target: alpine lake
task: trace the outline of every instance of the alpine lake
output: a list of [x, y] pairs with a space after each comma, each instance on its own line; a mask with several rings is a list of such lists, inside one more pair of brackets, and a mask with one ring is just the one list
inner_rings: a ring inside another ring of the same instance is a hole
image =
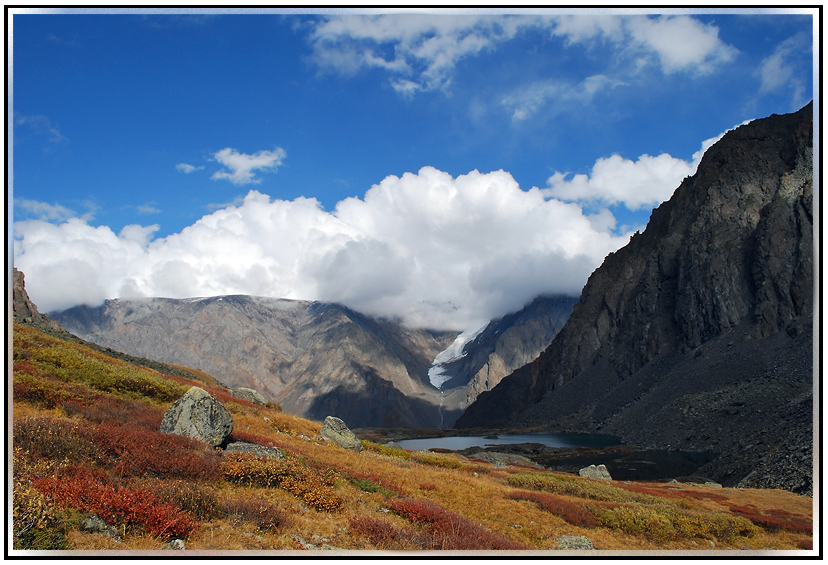
[[664, 481], [674, 479], [678, 480], [703, 482], [707, 479], [697, 473], [700, 468], [717, 457], [719, 453], [642, 449], [624, 444], [619, 437], [597, 434], [567, 433], [506, 433], [490, 432], [471, 435], [459, 435], [453, 430], [414, 430], [365, 428], [355, 431], [359, 437], [413, 451], [453, 452], [470, 458], [480, 452], [493, 452], [520, 455], [547, 469], [577, 474], [579, 469], [592, 465], [605, 465], [614, 480]]

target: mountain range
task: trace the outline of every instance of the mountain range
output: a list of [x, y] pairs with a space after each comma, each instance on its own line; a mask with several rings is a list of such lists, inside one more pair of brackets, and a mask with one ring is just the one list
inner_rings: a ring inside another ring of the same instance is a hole
[[201, 369], [229, 387], [254, 388], [292, 413], [319, 420], [333, 414], [355, 427], [404, 427], [427, 428], [449, 427], [480, 392], [492, 388], [507, 374], [536, 357], [563, 325], [576, 299], [569, 297], [539, 297], [520, 311], [489, 323], [475, 339], [463, 344], [454, 360], [438, 367], [452, 376], [438, 388], [432, 384], [429, 374], [439, 354], [453, 345], [458, 333], [408, 328], [394, 321], [367, 316], [338, 304], [244, 296], [223, 296], [197, 299], [112, 299], [97, 307], [78, 306], [51, 316], [70, 332], [84, 339], [131, 355]]
[[715, 453], [720, 455], [699, 472], [730, 486], [777, 487], [808, 493], [812, 487], [814, 428], [813, 370], [814, 366], [813, 107], [811, 103], [798, 112], [753, 121], [730, 132], [706, 152], [695, 175], [685, 179], [669, 200], [654, 210], [645, 232], [635, 235], [627, 246], [608, 256], [588, 280], [568, 322], [540, 357], [502, 380], [493, 390], [481, 394], [456, 423], [456, 427], [498, 426], [614, 434], [642, 447]]

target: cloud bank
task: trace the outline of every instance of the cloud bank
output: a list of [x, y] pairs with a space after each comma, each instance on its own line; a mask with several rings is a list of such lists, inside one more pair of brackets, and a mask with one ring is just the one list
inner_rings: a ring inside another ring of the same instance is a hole
[[507, 171], [473, 172], [455, 178], [430, 166], [413, 173], [387, 177], [360, 197], [341, 200], [332, 212], [324, 211], [315, 199], [275, 200], [252, 189], [241, 203], [217, 210], [176, 234], [153, 240], [157, 226], [127, 225], [118, 235], [106, 226], [93, 227], [85, 219], [71, 218], [58, 224], [39, 219], [15, 223], [15, 265], [26, 274], [29, 293], [42, 310], [51, 312], [81, 303], [98, 304], [107, 298], [152, 296], [183, 297], [242, 294], [340, 302], [365, 313], [398, 318], [412, 326], [464, 330], [519, 308], [539, 293], [578, 293], [591, 271], [612, 251], [628, 242], [628, 235], [615, 235], [573, 203], [546, 199], [539, 188], [523, 191]]

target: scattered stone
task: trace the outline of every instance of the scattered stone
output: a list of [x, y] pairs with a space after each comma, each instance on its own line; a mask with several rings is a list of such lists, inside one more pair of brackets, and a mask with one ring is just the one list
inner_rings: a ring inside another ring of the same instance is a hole
[[94, 514], [87, 517], [81, 522], [80, 527], [81, 531], [92, 533], [103, 534], [108, 536], [116, 542], [120, 542], [122, 541], [121, 537], [116, 529], [107, 525], [104, 521]]
[[704, 484], [704, 486], [710, 486], [718, 488], [723, 488], [722, 485], [716, 482], [712, 481], [706, 481]]
[[180, 539], [173, 539], [167, 544], [166, 549], [175, 550], [182, 550], [186, 549], [184, 541]]
[[234, 397], [242, 399], [261, 406], [266, 406], [268, 401], [263, 395], [254, 389], [243, 387], [238, 387], [236, 388], [230, 389], [230, 394]]
[[558, 540], [558, 548], [564, 550], [595, 550], [595, 547], [589, 538], [585, 536], [575, 536], [563, 535]]
[[361, 442], [346, 425], [341, 419], [331, 416], [327, 416], [324, 421], [319, 435], [334, 442], [341, 447], [359, 452], [363, 451], [363, 447]]
[[194, 386], [168, 408], [163, 418], [160, 429], [162, 433], [173, 434], [194, 438], [205, 442], [214, 447], [221, 445], [232, 432], [234, 423], [232, 416], [218, 400], [205, 390]]
[[592, 465], [579, 469], [579, 476], [586, 478], [589, 478], [605, 480], [612, 480], [612, 478], [604, 463], [599, 465]]
[[226, 446], [224, 452], [227, 453], [239, 452], [246, 453], [252, 453], [257, 456], [272, 459], [284, 459], [284, 454], [279, 448], [271, 447], [266, 447], [246, 442], [232, 442]]

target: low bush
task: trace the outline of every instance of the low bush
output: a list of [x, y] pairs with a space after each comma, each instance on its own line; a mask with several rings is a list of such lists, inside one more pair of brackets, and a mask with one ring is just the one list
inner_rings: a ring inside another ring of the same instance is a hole
[[287, 523], [287, 515], [278, 506], [268, 502], [252, 499], [231, 498], [224, 500], [220, 503], [220, 509], [223, 514], [245, 521], [253, 523], [260, 529], [274, 531]]
[[453, 454], [436, 453], [425, 451], [419, 451], [411, 453], [411, 459], [420, 463], [450, 469], [461, 469], [467, 466], [464, 463]]
[[13, 422], [13, 445], [28, 453], [52, 460], [91, 461], [100, 461], [103, 457], [103, 453], [92, 439], [93, 431], [88, 424], [45, 417], [27, 417]]
[[143, 531], [164, 538], [186, 538], [196, 529], [197, 523], [185, 512], [174, 504], [160, 500], [157, 496], [147, 489], [125, 486], [112, 481], [104, 474], [88, 468], [74, 466], [64, 470], [59, 476], [36, 479], [33, 484], [56, 505], [96, 514], [109, 525], [113, 525], [125, 532], [136, 532]]
[[798, 516], [786, 511], [779, 509], [773, 509], [769, 510], [764, 513], [760, 511], [752, 504], [740, 505], [731, 504], [729, 507], [730, 512], [736, 516], [749, 520], [752, 523], [770, 532], [777, 532], [783, 530], [800, 533], [807, 533], [812, 534], [813, 530], [813, 524], [811, 520], [802, 516]]
[[392, 550], [411, 549], [419, 549], [418, 542], [418, 533], [410, 528], [399, 528], [387, 521], [365, 516], [350, 518], [349, 523], [350, 529], [358, 535], [366, 537], [378, 549]]
[[535, 492], [523, 491], [515, 491], [506, 496], [511, 499], [516, 500], [527, 500], [535, 503], [543, 510], [559, 516], [567, 522], [576, 525], [586, 527], [593, 527], [598, 524], [592, 512], [580, 504], [556, 495]]
[[379, 453], [392, 457], [398, 457], [406, 460], [411, 459], [412, 455], [411, 452], [398, 448], [389, 447], [389, 446], [367, 440], [361, 440], [363, 447], [368, 451]]
[[349, 482], [358, 489], [364, 492], [375, 493], [379, 493], [388, 498], [392, 497], [397, 494], [390, 489], [385, 487], [370, 479], [355, 476], [350, 478], [349, 477]]
[[221, 513], [218, 497], [214, 488], [203, 484], [184, 480], [166, 479], [160, 480], [152, 479], [140, 483], [141, 486], [151, 491], [163, 501], [173, 503], [199, 520], [209, 520], [219, 517]]
[[110, 425], [127, 426], [133, 429], [139, 429], [151, 431], [158, 431], [165, 411], [136, 400], [118, 398], [108, 394], [99, 394], [91, 402], [84, 404], [73, 401], [66, 401], [62, 407], [66, 414], [80, 416], [92, 422]]
[[110, 457], [112, 471], [120, 475], [138, 477], [149, 476], [171, 478], [185, 478], [210, 481], [219, 479], [221, 475], [219, 468], [221, 456], [197, 440], [178, 435], [112, 425], [101, 425], [96, 427], [93, 438], [96, 444]]
[[323, 473], [313, 466], [308, 464], [307, 460], [301, 461], [290, 453], [286, 453], [286, 457], [282, 460], [261, 458], [249, 453], [230, 453], [225, 455], [221, 467], [225, 481], [259, 487], [280, 488], [302, 498], [307, 505], [318, 510], [329, 511], [337, 511], [343, 507], [345, 500], [329, 487], [335, 476], [329, 471]]
[[417, 524], [425, 527], [424, 549], [453, 550], [485, 550], [528, 549], [527, 547], [477, 525], [454, 513], [446, 510], [432, 502], [425, 500], [406, 498], [391, 501], [389, 506], [393, 511]]
[[518, 472], [505, 477], [506, 483], [515, 487], [597, 500], [613, 502], [627, 502], [647, 500], [658, 500], [655, 496], [628, 492], [613, 485], [598, 481], [585, 479], [580, 477], [549, 473], [527, 472]]

